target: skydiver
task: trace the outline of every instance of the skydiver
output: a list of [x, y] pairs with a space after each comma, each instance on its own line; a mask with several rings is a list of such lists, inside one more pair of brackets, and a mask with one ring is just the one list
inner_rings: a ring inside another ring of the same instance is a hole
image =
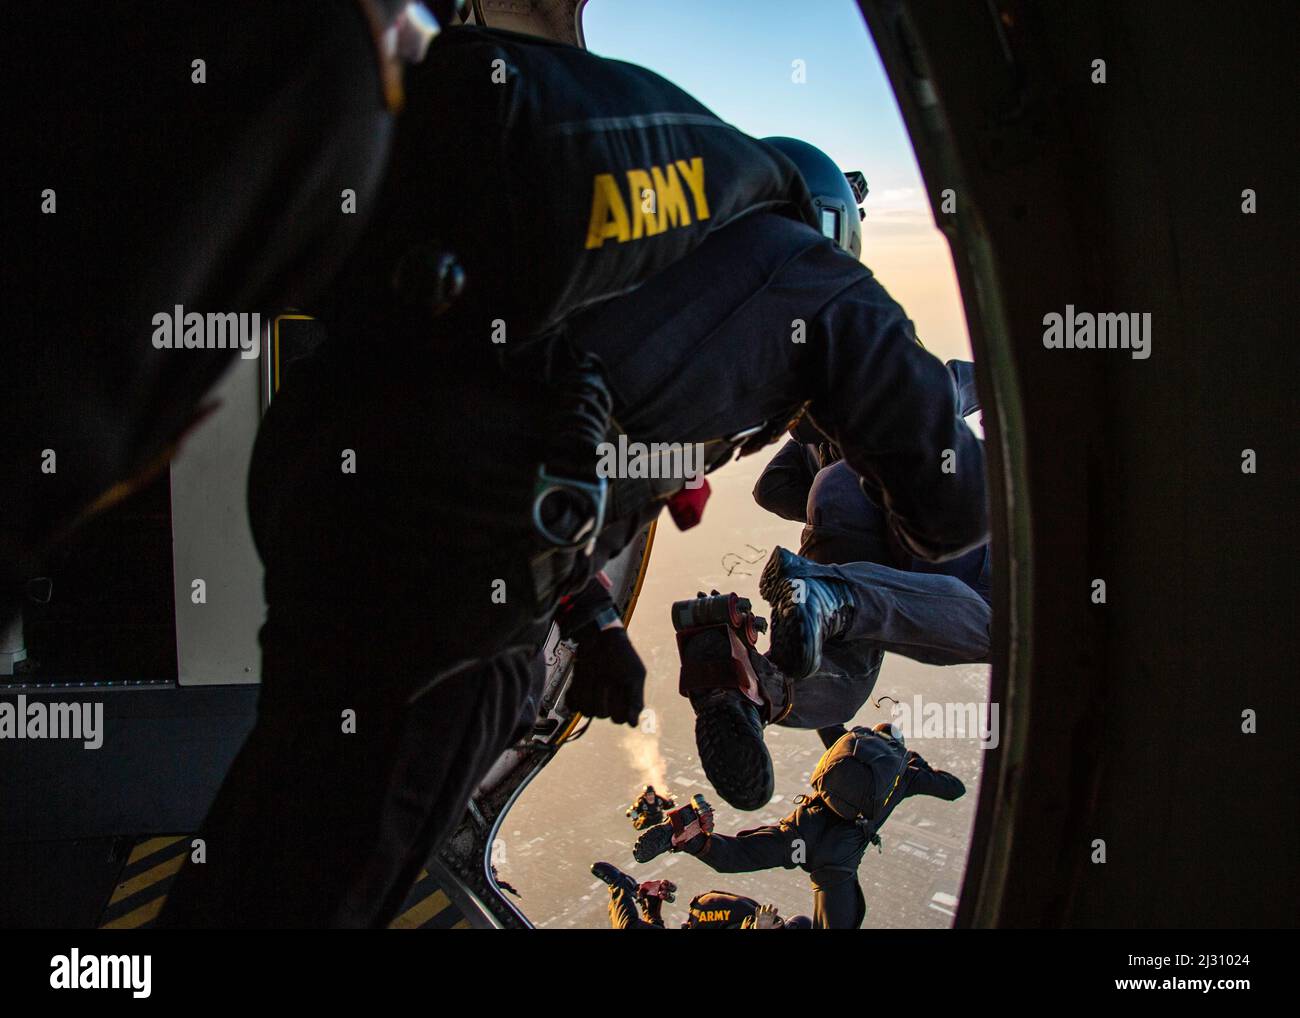
[[[715, 233], [701, 247], [624, 297], [598, 305], [568, 324], [574, 342], [600, 357], [613, 399], [615, 420], [630, 439], [652, 442], [705, 442], [710, 468], [760, 447], [793, 425], [821, 436], [852, 468], [852, 482], [879, 507], [889, 541], [916, 560], [949, 560], [987, 541], [982, 444], [960, 418], [958, 393], [943, 363], [920, 347], [911, 322], [860, 261], [861, 227], [855, 192], [833, 161], [817, 148], [792, 138], [768, 138], [797, 165], [823, 214], [824, 236], [774, 213], [755, 213]], [[624, 547], [663, 506], [691, 493], [660, 483], [630, 480], [615, 484], [612, 507], [596, 549], [597, 564]], [[602, 717], [640, 703], [642, 675], [599, 666], [576, 676], [567, 700], [576, 710]], [[753, 723], [732, 700], [718, 706], [737, 726]], [[582, 596], [600, 598], [591, 587]]]
[[[612, 929], [664, 929], [666, 925], [662, 917], [662, 904], [675, 901], [677, 886], [668, 880], [647, 881], [638, 884], [634, 878], [607, 862], [597, 862], [591, 867], [591, 872], [610, 887], [609, 915]], [[811, 920], [805, 916], [781, 917], [775, 905], [762, 905], [750, 897], [717, 891], [708, 891], [696, 896], [689, 904], [687, 920], [681, 929], [803, 929], [811, 927]]]
[[869, 729], [860, 727], [850, 730], [824, 753], [812, 775], [814, 794], [801, 797], [795, 810], [779, 822], [744, 831], [733, 837], [713, 833], [710, 823], [678, 832], [671, 819], [642, 833], [633, 852], [639, 862], [645, 863], [666, 851], [687, 852], [718, 872], [734, 873], [776, 868], [801, 868], [808, 872], [814, 891], [813, 928], [859, 928], [867, 908], [856, 874], [868, 845], [880, 845], [879, 830], [901, 801], [911, 795], [931, 795], [951, 802], [965, 794], [964, 784], [952, 774], [934, 770], [917, 752], [906, 750], [902, 732], [892, 723], [882, 722]]
[[662, 917], [662, 907], [665, 902], [674, 902], [677, 888], [673, 882], [666, 880], [639, 882], [608, 862], [598, 861], [591, 866], [591, 873], [609, 886], [610, 896], [608, 909], [611, 927], [615, 929], [665, 929], [665, 923]]
[[663, 818], [663, 811], [677, 805], [672, 798], [659, 795], [653, 785], [647, 784], [641, 794], [626, 812], [626, 816], [633, 819], [634, 829], [639, 830], [660, 823]]
[[[492, 762], [527, 727], [521, 709], [544, 678], [539, 652], [553, 617], [578, 646], [567, 703], [575, 711], [636, 725], [646, 674], [598, 574], [691, 480], [612, 479], [601, 528], [567, 558], [523, 551], [536, 548], [538, 471], [571, 434], [575, 459], [595, 462], [608, 410], [630, 440], [706, 443], [710, 468], [771, 441], [805, 411], [838, 446], [883, 507], [895, 538], [917, 555], [942, 559], [983, 542], [987, 529], [981, 444], [959, 419], [944, 365], [918, 346], [910, 321], [859, 261], [860, 229], [855, 195], [831, 159], [805, 143], [774, 139], [808, 180], [828, 235], [774, 212], [756, 212], [715, 230], [692, 252], [630, 292], [574, 317], [552, 351], [573, 381], [563, 406], [533, 378], [500, 370], [495, 350], [460, 337], [456, 307], [433, 323], [382, 307], [360, 309], [314, 357], [303, 360], [272, 403], [258, 438], [250, 474], [249, 513], [266, 576], [259, 717], [203, 824], [209, 860], [178, 875], [163, 919], [186, 925], [381, 926], [391, 918], [427, 857], [447, 838]], [[419, 192], [421, 175], [408, 169], [392, 186], [416, 188], [409, 201], [446, 200]], [[340, 454], [354, 456], [355, 475], [340, 474]], [[401, 190], [386, 203], [401, 213]], [[453, 437], [473, 441], [471, 457]]]
[[[854, 473], [824, 437], [804, 428], [801, 442], [791, 438], [761, 475], [754, 489], [755, 500], [776, 514], [806, 523], [799, 555], [775, 548], [761, 577], [760, 593], [771, 602], [771, 647], [765, 656], [751, 650], [749, 658], [767, 704], [761, 709], [734, 688], [691, 692], [690, 700], [697, 713], [697, 746], [707, 777], [724, 800], [740, 809], [758, 809], [771, 798], [774, 785], [773, 765], [762, 736], [766, 724], [819, 729], [849, 722], [871, 695], [887, 650], [928, 664], [945, 665], [987, 661], [991, 619], [990, 556], [987, 544], [949, 561], [934, 564], [910, 555], [893, 540], [883, 512], [862, 490]], [[958, 397], [958, 413], [964, 418], [978, 409], [971, 364], [954, 360], [948, 366]], [[684, 649], [683, 669], [691, 668]], [[735, 723], [739, 712], [747, 723]]]
[[[29, 300], [10, 311], [19, 323], [16, 339], [5, 343], [0, 374], [12, 381], [1, 419], [0, 480], [7, 506], [0, 522], [0, 625], [18, 608], [27, 579], [40, 574], [50, 552], [84, 519], [120, 501], [153, 479], [184, 437], [209, 410], [198, 405], [234, 358], [234, 348], [159, 349], [151, 340], [153, 315], [179, 305], [195, 313], [273, 312], [307, 303], [335, 273], [360, 232], [378, 186], [402, 89], [402, 59], [419, 60], [424, 32], [437, 31], [424, 8], [399, 0], [331, 0], [306, 11], [283, 4], [154, 4], [145, 14], [119, 5], [60, 3], [9, 21], [20, 80], [42, 83], [21, 93], [33, 134], [14, 143], [30, 157], [31, 229], [20, 254], [5, 263], [25, 278], [11, 289]], [[51, 39], [73, 72], [49, 74]], [[430, 0], [444, 26], [455, 15], [455, 0]], [[355, 215], [340, 206], [351, 193]]]

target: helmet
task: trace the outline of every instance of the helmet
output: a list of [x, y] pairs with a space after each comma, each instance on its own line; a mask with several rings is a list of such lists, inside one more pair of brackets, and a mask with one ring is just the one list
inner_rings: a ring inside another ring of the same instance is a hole
[[872, 730], [878, 734], [894, 742], [901, 748], [905, 748], [905, 743], [903, 731], [900, 727], [892, 722], [885, 721], [875, 724]]
[[800, 914], [783, 920], [782, 929], [792, 930], [801, 929], [813, 929], [813, 923], [810, 917]]
[[[857, 204], [866, 195], [866, 182], [859, 171], [847, 175], [821, 150], [804, 141], [787, 137], [769, 137], [762, 140], [788, 157], [799, 170], [811, 194], [819, 216], [822, 232], [855, 258], [861, 255], [861, 214]], [[860, 182], [861, 196], [850, 183], [850, 178]]]

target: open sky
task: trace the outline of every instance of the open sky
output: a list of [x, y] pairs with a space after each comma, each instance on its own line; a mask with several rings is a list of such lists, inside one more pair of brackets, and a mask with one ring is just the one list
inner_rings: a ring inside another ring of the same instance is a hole
[[[846, 170], [860, 169], [868, 179], [863, 259], [913, 319], [925, 345], [943, 359], [970, 356], [965, 323], [946, 241], [935, 227], [923, 183], [892, 92], [854, 0], [656, 0], [651, 4], [629, 0], [589, 0], [582, 15], [587, 47], [594, 52], [647, 66], [685, 89], [724, 119], [754, 136], [786, 135], [801, 138], [823, 149]], [[795, 61], [802, 61], [805, 82], [794, 82]]]

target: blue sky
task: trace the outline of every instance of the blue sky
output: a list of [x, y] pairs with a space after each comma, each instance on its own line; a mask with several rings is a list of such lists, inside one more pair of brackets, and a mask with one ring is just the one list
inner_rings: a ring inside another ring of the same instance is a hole
[[[918, 168], [892, 92], [855, 0], [589, 0], [582, 16], [587, 46], [594, 52], [641, 64], [677, 83], [727, 121], [755, 136], [784, 135], [799, 137], [823, 149], [845, 170], [860, 169], [871, 188], [865, 207], [863, 259], [908, 312], [927, 346], [941, 357], [969, 356], [966, 330], [947, 243], [935, 227]], [[792, 82], [794, 60], [805, 61], [806, 83]]]
[[[645, 65], [685, 88], [722, 118], [757, 136], [781, 134], [799, 137], [823, 149], [845, 169], [862, 169], [875, 196], [917, 189], [918, 171], [891, 91], [854, 0], [807, 0], [801, 3], [766, 0], [655, 0], [651, 4], [629, 0], [589, 0], [582, 19], [587, 45], [592, 51]], [[806, 84], [795, 84], [791, 79], [795, 59], [806, 62]]]

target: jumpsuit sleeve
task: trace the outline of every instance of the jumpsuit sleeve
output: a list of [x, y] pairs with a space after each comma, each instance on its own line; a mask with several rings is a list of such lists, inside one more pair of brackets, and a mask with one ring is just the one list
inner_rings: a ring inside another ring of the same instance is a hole
[[933, 770], [920, 755], [912, 752], [908, 768], [908, 783], [904, 798], [914, 795], [928, 795], [951, 801], [958, 799], [965, 793], [965, 786], [959, 778], [947, 772]]
[[794, 827], [784, 822], [761, 827], [732, 836], [713, 834], [704, 835], [704, 840], [699, 848], [691, 853], [717, 872], [736, 873], [775, 868], [797, 868], [791, 843], [797, 833]]
[[959, 360], [951, 360], [945, 363], [952, 378], [957, 394], [957, 413], [964, 418], [980, 410], [981, 406], [976, 387], [973, 362]]
[[624, 887], [612, 888], [608, 908], [610, 921], [612, 929], [658, 929], [654, 924], [643, 921], [639, 916], [634, 893]]
[[567, 600], [557, 618], [562, 637], [571, 638], [580, 630], [591, 622], [603, 611], [615, 607], [610, 593], [597, 577], [593, 575], [582, 590]]
[[808, 468], [808, 459], [804, 446], [792, 439], [786, 442], [764, 469], [753, 490], [753, 498], [760, 507], [782, 518], [798, 522], [805, 522], [805, 508], [813, 477]]
[[841, 737], [847, 733], [847, 728], [842, 724], [837, 724], [817, 729], [817, 733], [825, 749], [829, 750]]
[[954, 383], [943, 363], [918, 344], [910, 320], [874, 277], [867, 275], [836, 295], [818, 313], [811, 354], [823, 360], [818, 369], [822, 390], [813, 400], [811, 411], [815, 425], [833, 437], [848, 463], [861, 478], [864, 491], [885, 510], [892, 532], [913, 555], [933, 562], [950, 558], [984, 543], [988, 536], [983, 445], [960, 417]]

